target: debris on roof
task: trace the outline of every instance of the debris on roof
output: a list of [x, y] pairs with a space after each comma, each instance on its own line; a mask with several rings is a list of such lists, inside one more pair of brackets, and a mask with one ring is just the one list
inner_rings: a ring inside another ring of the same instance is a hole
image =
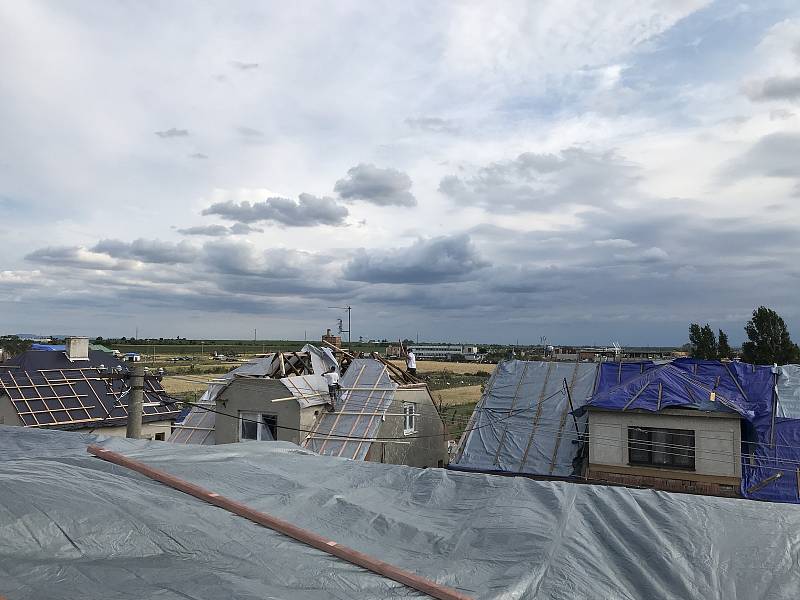
[[176, 424], [168, 441], [181, 444], [215, 445], [215, 432], [216, 416], [214, 412], [218, 395], [237, 378], [260, 378], [279, 379], [302, 407], [327, 403], [327, 397], [319, 395], [321, 390], [327, 392], [327, 386], [321, 375], [331, 368], [339, 368], [331, 351], [307, 344], [298, 352], [273, 353], [261, 358], [254, 359], [211, 381], [204, 393], [181, 424]]

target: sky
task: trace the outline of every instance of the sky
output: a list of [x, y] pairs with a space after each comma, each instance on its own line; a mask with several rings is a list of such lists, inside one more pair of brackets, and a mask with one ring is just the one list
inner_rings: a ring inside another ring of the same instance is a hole
[[353, 337], [468, 342], [586, 344], [681, 345], [692, 321], [723, 328], [737, 344], [753, 308], [766, 304], [784, 316], [795, 339], [800, 337], [800, 7], [796, 1], [735, 2], [619, 0], [599, 2], [341, 1], [334, 2], [34, 1], [0, 3], [0, 331], [117, 336], [216, 338], [317, 339], [351, 304]]

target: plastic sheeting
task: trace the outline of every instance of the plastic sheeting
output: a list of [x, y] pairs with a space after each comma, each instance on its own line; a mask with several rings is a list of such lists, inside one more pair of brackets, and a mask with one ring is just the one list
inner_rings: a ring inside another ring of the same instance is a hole
[[651, 361], [627, 362], [618, 361], [620, 362], [605, 362], [600, 364], [597, 381], [594, 392], [599, 393], [610, 389], [633, 377], [637, 376], [650, 369], [654, 368], [657, 365]]
[[[99, 438], [101, 445], [410, 571], [456, 588], [480, 600], [572, 600], [664, 598], [796, 600], [800, 584], [799, 507], [746, 501], [445, 471], [319, 457], [286, 442], [188, 447], [165, 443]], [[12, 600], [188, 600], [279, 598], [289, 600], [426, 598], [419, 593], [86, 453], [86, 445], [99, 439], [91, 435], [0, 427], [0, 593]]]
[[594, 395], [587, 406], [616, 410], [644, 410], [653, 412], [670, 407], [690, 408], [710, 412], [736, 412], [751, 419], [754, 415], [745, 399], [736, 389], [727, 391], [731, 395], [727, 397], [688, 372], [672, 364], [666, 364], [645, 371], [612, 388]]
[[398, 386], [390, 378], [385, 364], [375, 359], [353, 359], [340, 382], [342, 393], [335, 410], [322, 415], [316, 424], [311, 434], [303, 441], [303, 446], [320, 454], [360, 460], [364, 459], [382, 422], [381, 414], [389, 408], [394, 397], [394, 393]]
[[782, 365], [780, 369], [777, 386], [778, 404], [778, 416], [787, 418], [800, 419], [800, 365]]
[[511, 360], [498, 364], [472, 417], [450, 468], [473, 471], [514, 473], [560, 477], [569, 477], [579, 474], [576, 462], [583, 445], [579, 444], [578, 430], [583, 433], [586, 423], [585, 414], [577, 418], [577, 428], [570, 411], [569, 399], [563, 382], [566, 378], [574, 409], [582, 407], [594, 389], [598, 368], [596, 363], [539, 362]]

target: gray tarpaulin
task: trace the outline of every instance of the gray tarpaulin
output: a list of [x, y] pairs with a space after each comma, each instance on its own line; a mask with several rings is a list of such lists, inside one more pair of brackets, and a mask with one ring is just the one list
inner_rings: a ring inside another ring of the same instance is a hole
[[778, 416], [796, 419], [800, 418], [800, 365], [783, 365], [778, 368], [780, 369], [777, 383], [778, 403]]
[[381, 559], [483, 599], [655, 599], [796, 600], [800, 591], [800, 509], [796, 506], [559, 482], [548, 482], [319, 457], [285, 442], [244, 443], [219, 446], [190, 446], [0, 426], [0, 594], [11, 600], [83, 600], [358, 599], [423, 598], [421, 594], [127, 470], [88, 455], [84, 448], [94, 442]]
[[474, 471], [520, 473], [569, 478], [575, 471], [574, 462], [581, 449], [577, 431], [584, 432], [587, 416], [576, 417], [578, 430], [573, 419], [564, 383], [566, 379], [574, 409], [583, 406], [592, 393], [598, 368], [596, 363], [545, 362], [512, 360], [502, 362], [497, 366], [473, 415], [451, 466], [455, 468]]

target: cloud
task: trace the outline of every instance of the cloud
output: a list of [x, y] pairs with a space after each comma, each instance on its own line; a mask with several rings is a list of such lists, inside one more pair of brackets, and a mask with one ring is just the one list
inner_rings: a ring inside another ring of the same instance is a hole
[[264, 133], [257, 129], [245, 126], [241, 126], [236, 129], [239, 134], [244, 138], [251, 141], [259, 140], [264, 137]]
[[778, 100], [795, 101], [800, 100], [800, 76], [790, 77], [785, 77], [775, 76], [747, 86], [746, 91], [751, 100], [758, 101], [771, 101]]
[[187, 156], [190, 158], [197, 159], [204, 160], [202, 159], [206, 159], [210, 158], [205, 154], [201, 153], [194, 153]]
[[202, 211], [202, 215], [216, 215], [225, 219], [242, 223], [272, 222], [291, 227], [311, 227], [319, 225], [341, 226], [345, 224], [345, 220], [349, 213], [346, 207], [340, 205], [331, 197], [318, 197], [310, 194], [302, 193], [296, 202], [292, 199], [276, 197], [258, 202], [243, 201], [239, 203], [230, 200], [215, 203]]
[[176, 230], [183, 235], [191, 235], [215, 237], [220, 237], [234, 235], [244, 235], [255, 232], [263, 232], [262, 229], [256, 228], [244, 223], [236, 223], [230, 227], [223, 225], [217, 224], [201, 226], [195, 226]]
[[722, 168], [721, 175], [723, 179], [741, 179], [747, 177], [753, 177], [800, 178], [800, 163], [797, 159], [800, 154], [800, 132], [791, 132], [787, 131], [769, 134], [762, 137], [747, 151], [739, 157], [731, 161]]
[[184, 137], [189, 136], [189, 130], [183, 129], [169, 128], [171, 129], [160, 131], [156, 131], [155, 134], [156, 135], [163, 139], [171, 138]]
[[351, 201], [362, 200], [380, 206], [399, 206], [412, 207], [418, 203], [410, 190], [412, 186], [412, 181], [408, 174], [391, 168], [379, 168], [372, 164], [366, 164], [362, 163], [348, 170], [347, 177], [336, 182], [334, 189], [342, 199]]
[[259, 68], [259, 63], [235, 61], [231, 61], [231, 65], [238, 69], [243, 70], [251, 70]]
[[615, 238], [610, 239], [598, 240], [593, 241], [594, 245], [599, 247], [622, 248], [633, 248], [637, 246], [637, 244], [629, 240], [625, 239]]
[[453, 134], [459, 132], [459, 128], [454, 121], [435, 117], [419, 117], [415, 118], [407, 118], [404, 123], [411, 128], [432, 133], [447, 134]]
[[157, 240], [150, 240], [139, 238], [130, 243], [115, 239], [104, 239], [97, 243], [91, 250], [96, 253], [105, 254], [113, 258], [135, 260], [147, 263], [166, 264], [191, 263], [198, 257], [198, 249], [186, 241], [175, 243]]
[[216, 225], [196, 226], [176, 230], [181, 234], [188, 235], [219, 236], [226, 236], [230, 234], [230, 230], [227, 226], [215, 224]]
[[544, 154], [529, 152], [521, 154], [515, 159], [491, 163], [473, 170], [471, 174], [464, 177], [453, 175], [444, 177], [440, 182], [439, 191], [459, 205], [477, 205], [491, 210], [508, 211], [514, 210], [547, 211], [562, 208], [566, 205], [584, 205], [607, 206], [634, 194], [634, 189], [640, 178], [639, 169], [612, 150], [598, 152], [572, 147], [555, 154]]
[[110, 257], [95, 251], [90, 251], [83, 247], [75, 246], [49, 246], [32, 251], [25, 256], [25, 260], [51, 266], [72, 267], [84, 269], [114, 269], [118, 267], [118, 262]]
[[344, 268], [344, 277], [350, 280], [374, 283], [436, 283], [460, 280], [489, 265], [488, 261], [481, 257], [467, 235], [453, 235], [421, 240], [408, 247], [385, 251], [370, 252], [360, 249]]

